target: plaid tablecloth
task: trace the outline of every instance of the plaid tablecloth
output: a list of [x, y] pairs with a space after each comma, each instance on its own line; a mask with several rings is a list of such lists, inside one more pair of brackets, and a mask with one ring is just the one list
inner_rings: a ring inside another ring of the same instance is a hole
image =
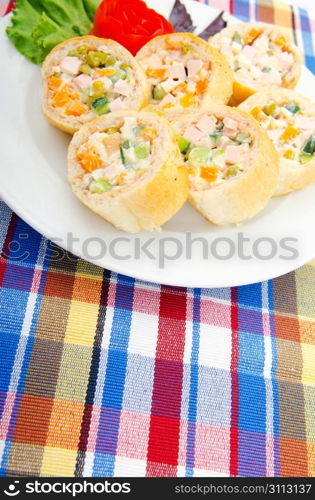
[[[0, 436], [0, 475], [90, 476], [314, 476], [315, 470], [315, 287], [315, 268], [309, 265], [273, 281], [231, 289], [190, 289], [166, 287], [142, 282], [101, 269], [64, 253], [20, 220], [4, 203], [0, 203]], [[304, 48], [306, 65], [315, 71], [313, 22], [305, 11], [265, 0], [258, 3], [220, 1], [208, 2], [220, 8], [229, 9], [243, 20], [253, 18], [293, 27], [297, 42]], [[20, 246], [26, 256], [22, 263], [15, 258]], [[3, 15], [9, 5], [1, 1], [0, 11]]]

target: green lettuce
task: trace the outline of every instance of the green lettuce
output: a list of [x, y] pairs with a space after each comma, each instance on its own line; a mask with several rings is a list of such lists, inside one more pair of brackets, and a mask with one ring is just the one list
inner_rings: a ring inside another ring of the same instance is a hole
[[101, 0], [17, 0], [16, 7], [13, 11], [11, 24], [6, 31], [8, 36], [19, 52], [36, 64], [40, 64], [45, 58], [48, 53], [58, 44], [65, 40], [75, 36], [82, 36], [88, 34], [92, 27], [95, 12]]

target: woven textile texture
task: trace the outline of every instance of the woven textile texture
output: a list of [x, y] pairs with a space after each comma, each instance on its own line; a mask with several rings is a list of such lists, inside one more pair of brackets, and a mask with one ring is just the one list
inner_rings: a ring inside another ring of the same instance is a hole
[[[294, 272], [269, 282], [231, 289], [190, 289], [166, 287], [139, 281], [101, 269], [66, 253], [34, 231], [0, 201], [0, 476], [85, 476], [315, 476], [315, 267], [307, 265]], [[296, 41], [304, 51], [306, 65], [315, 73], [314, 46], [315, 24], [306, 11], [266, 0], [260, 2], [208, 0], [210, 5], [230, 11], [242, 20], [259, 19], [293, 28]], [[4, 15], [8, 8], [8, 2], [0, 1], [0, 14]]]

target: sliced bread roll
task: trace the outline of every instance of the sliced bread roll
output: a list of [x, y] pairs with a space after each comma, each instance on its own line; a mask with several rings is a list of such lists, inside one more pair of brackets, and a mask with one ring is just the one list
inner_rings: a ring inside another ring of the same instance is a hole
[[232, 93], [233, 79], [232, 73], [224, 57], [200, 38], [190, 33], [176, 33], [156, 37], [146, 44], [138, 53], [136, 58], [144, 70], [149, 81], [151, 93], [150, 105], [164, 113], [190, 112], [207, 108], [212, 100], [225, 103], [229, 100]]
[[168, 122], [156, 113], [126, 111], [113, 113], [97, 119], [82, 127], [74, 136], [70, 144], [68, 154], [68, 178], [74, 193], [86, 206], [121, 230], [133, 233], [143, 230], [158, 229], [179, 210], [188, 197], [188, 175], [177, 145], [176, 137]]
[[255, 94], [242, 103], [239, 108], [252, 114], [266, 131], [272, 140], [279, 155], [280, 173], [279, 181], [274, 194], [277, 196], [301, 189], [315, 181], [315, 104], [309, 99], [291, 90], [280, 89], [282, 90], [269, 90]]
[[229, 103], [231, 105], [237, 105], [251, 95], [260, 90], [284, 88], [294, 88], [300, 78], [302, 63], [302, 56], [300, 51], [295, 45], [289, 30], [273, 25], [253, 22], [249, 23], [232, 24], [209, 39], [209, 43], [225, 55], [234, 74], [233, 96]]
[[188, 170], [190, 184], [189, 201], [204, 217], [214, 224], [221, 225], [232, 223], [237, 224], [245, 219], [253, 217], [265, 206], [272, 195], [278, 180], [279, 169], [276, 152], [272, 143], [265, 132], [249, 114], [220, 104], [213, 104], [210, 112], [179, 116], [172, 124], [178, 137], [178, 143]]
[[47, 57], [42, 65], [43, 97], [42, 101], [44, 113], [50, 122], [58, 128], [72, 134], [83, 125], [101, 115], [125, 109], [139, 110], [148, 103], [149, 93], [149, 88], [147, 80], [141, 68], [129, 51], [115, 41], [89, 36], [84, 36], [67, 40], [54, 48]]

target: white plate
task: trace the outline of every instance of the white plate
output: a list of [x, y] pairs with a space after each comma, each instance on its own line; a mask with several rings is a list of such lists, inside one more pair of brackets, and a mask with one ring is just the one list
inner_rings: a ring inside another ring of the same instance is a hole
[[[1, 142], [0, 195], [15, 212], [38, 231], [73, 253], [105, 268], [143, 280], [172, 285], [194, 287], [223, 287], [252, 283], [276, 277], [299, 267], [315, 257], [315, 233], [314, 229], [315, 211], [315, 185], [286, 197], [271, 200], [267, 207], [254, 219], [238, 227], [217, 228], [208, 223], [187, 204], [176, 216], [165, 225], [162, 232], [131, 235], [120, 232], [84, 207], [72, 194], [66, 180], [66, 152], [70, 137], [47, 124], [42, 114], [40, 104], [41, 91], [40, 70], [17, 52], [5, 35], [5, 28], [10, 19], [6, 18], [0, 22], [0, 61], [2, 72], [0, 83], [1, 104], [0, 131]], [[186, 0], [186, 4], [200, 33], [219, 12], [199, 3]], [[305, 68], [297, 90], [312, 98], [315, 79]], [[245, 255], [256, 244], [259, 253], [246, 260], [239, 254], [236, 243], [240, 232], [251, 241], [245, 243]], [[297, 249], [298, 257], [287, 260], [281, 257], [290, 255], [288, 251], [280, 249], [280, 239], [289, 237], [298, 240], [289, 244]], [[167, 16], [173, 3], [168, 0], [154, 0], [147, 2]], [[185, 240], [190, 231], [193, 238], [199, 237], [205, 240], [193, 243], [191, 257], [185, 253]], [[276, 244], [277, 248], [275, 257], [263, 260], [263, 253], [269, 253]], [[177, 258], [162, 261], [164, 247], [168, 255], [178, 253]], [[210, 244], [210, 257], [204, 258], [203, 247]], [[151, 256], [138, 248], [147, 242]], [[260, 238], [272, 238], [275, 243], [257, 241]], [[225, 253], [231, 254], [227, 260], [219, 259]], [[71, 233], [76, 240], [71, 243], [69, 237]]]

